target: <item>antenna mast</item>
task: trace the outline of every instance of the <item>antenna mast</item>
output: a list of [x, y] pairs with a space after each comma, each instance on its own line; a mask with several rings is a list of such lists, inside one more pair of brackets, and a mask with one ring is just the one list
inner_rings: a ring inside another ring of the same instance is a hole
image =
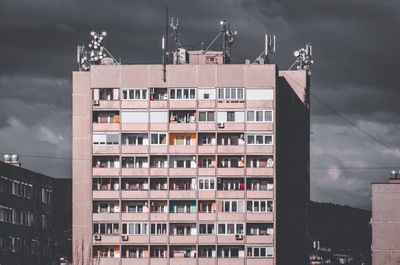
[[296, 59], [293, 63], [289, 68], [289, 70], [297, 63], [298, 63], [297, 70], [306, 70], [308, 75], [311, 75], [311, 67], [314, 62], [312, 59], [312, 45], [309, 43], [307, 43], [305, 48], [302, 48], [294, 52], [294, 57], [295, 55]]

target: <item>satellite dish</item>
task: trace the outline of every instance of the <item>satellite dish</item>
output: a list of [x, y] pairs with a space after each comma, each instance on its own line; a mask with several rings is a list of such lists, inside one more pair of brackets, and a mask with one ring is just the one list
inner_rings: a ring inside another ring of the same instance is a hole
[[295, 51], [294, 54], [295, 57], [298, 57], [300, 55], [299, 51]]
[[109, 57], [104, 57], [106, 58], [101, 59], [101, 65], [112, 65], [114, 64], [114, 60], [113, 59]]

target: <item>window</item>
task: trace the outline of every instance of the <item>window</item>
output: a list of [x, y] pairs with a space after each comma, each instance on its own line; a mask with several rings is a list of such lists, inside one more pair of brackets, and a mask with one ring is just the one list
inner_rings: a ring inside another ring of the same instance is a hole
[[247, 211], [253, 213], [269, 213], [273, 212], [273, 201], [271, 200], [248, 200], [247, 203]]
[[44, 214], [42, 214], [41, 217], [41, 227], [42, 229], [46, 229], [48, 225], [48, 219], [46, 215]]
[[243, 234], [244, 232], [244, 224], [242, 223], [219, 223], [218, 226], [218, 234], [222, 235], [226, 234], [225, 235]]
[[167, 134], [165, 133], [151, 133], [151, 144], [154, 145], [166, 145], [167, 143]]
[[49, 189], [42, 188], [41, 191], [41, 199], [43, 203], [45, 203], [50, 204], [51, 202], [52, 195], [52, 191]]
[[123, 134], [122, 135], [122, 141], [121, 141], [123, 145], [148, 145], [148, 136], [147, 134], [133, 133], [125, 133]]
[[221, 209], [218, 210], [222, 210], [222, 212], [238, 212], [238, 201], [233, 201], [228, 200], [220, 202], [222, 205]]
[[272, 145], [273, 143], [272, 138], [272, 134], [248, 134], [247, 137], [247, 144], [250, 145]]
[[93, 132], [93, 145], [118, 145], [119, 143], [119, 134], [117, 133], [99, 133], [95, 132], [94, 134]]
[[119, 224], [117, 223], [94, 223], [93, 226], [93, 234], [119, 234]]
[[218, 257], [221, 258], [236, 258], [243, 257], [244, 255], [242, 246], [218, 246]]
[[214, 122], [215, 120], [215, 111], [199, 111], [199, 121], [202, 122]]
[[150, 122], [153, 123], [167, 123], [168, 121], [168, 111], [159, 110], [155, 111], [156, 110], [151, 110], [150, 113]]
[[215, 206], [215, 201], [199, 201], [199, 212], [206, 213], [214, 213], [216, 211]]
[[247, 122], [272, 122], [272, 110], [248, 110], [247, 113]]
[[234, 122], [235, 120], [235, 112], [233, 111], [228, 111], [227, 114], [227, 121], [230, 122]]
[[148, 111], [140, 110], [135, 111], [131, 110], [125, 110], [121, 112], [121, 122], [124, 123], [148, 123]]
[[219, 123], [228, 122], [243, 122], [244, 120], [244, 112], [242, 111], [218, 111], [217, 114], [217, 120]]
[[125, 234], [132, 235], [145, 235], [148, 233], [147, 230], [147, 223], [123, 223], [122, 226], [122, 234], [127, 235]]
[[97, 201], [93, 202], [93, 213], [119, 213], [120, 211], [119, 203], [117, 202], [100, 202]]
[[146, 100], [147, 98], [147, 88], [137, 88], [135, 89], [122, 89], [122, 99], [125, 100]]
[[93, 100], [118, 100], [119, 98], [119, 89], [117, 88], [96, 88], [98, 89], [93, 89]]
[[243, 98], [243, 88], [219, 88], [218, 91], [218, 99], [237, 100], [242, 100]]
[[213, 88], [198, 88], [198, 99], [201, 100], [215, 100], [215, 89]]
[[269, 257], [273, 257], [274, 251], [273, 246], [250, 246], [248, 247], [247, 248], [247, 255], [248, 257], [257, 258]]
[[151, 223], [150, 226], [150, 233], [153, 235], [166, 235], [167, 233], [167, 224], [165, 223]]
[[199, 177], [198, 180], [199, 186], [199, 190], [214, 190], [215, 188], [215, 178], [213, 177]]
[[215, 256], [215, 246], [199, 246], [199, 258], [214, 258]]
[[249, 100], [273, 100], [273, 88], [246, 88], [246, 99]]
[[[121, 252], [123, 253], [123, 257], [130, 258], [144, 258], [144, 251], [146, 251], [146, 248], [144, 247], [138, 247], [130, 246], [126, 246], [125, 251]], [[124, 255], [125, 253], [125, 257]]]
[[199, 224], [199, 234], [215, 234], [215, 224]]
[[175, 99], [180, 100], [184, 99], [185, 100], [193, 100], [197, 97], [195, 97], [196, 92], [195, 94], [196, 89], [194, 88], [170, 88], [170, 99]]

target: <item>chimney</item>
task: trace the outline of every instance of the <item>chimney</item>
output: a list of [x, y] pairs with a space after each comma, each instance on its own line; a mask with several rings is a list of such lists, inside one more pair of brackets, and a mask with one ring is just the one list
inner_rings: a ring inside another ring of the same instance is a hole
[[4, 154], [4, 161], [5, 163], [10, 164], [14, 166], [21, 167], [21, 163], [19, 163], [18, 158], [19, 158], [17, 154]]

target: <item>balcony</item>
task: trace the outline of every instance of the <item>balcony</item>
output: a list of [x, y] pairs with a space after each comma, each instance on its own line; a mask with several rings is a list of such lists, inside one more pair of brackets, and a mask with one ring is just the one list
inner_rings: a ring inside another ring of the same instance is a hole
[[148, 213], [133, 213], [123, 212], [122, 215], [122, 220], [124, 221], [128, 221], [132, 220], [137, 221], [147, 221], [148, 219]]
[[167, 241], [168, 243], [168, 235], [151, 235], [150, 238], [150, 244], [166, 244]]
[[93, 168], [92, 172], [93, 176], [118, 176], [120, 171], [120, 169], [118, 168]]
[[221, 129], [219, 126], [218, 131], [222, 132], [225, 131], [244, 131], [245, 125], [244, 127], [244, 123], [227, 122], [226, 121]]
[[196, 108], [196, 100], [170, 100], [170, 109], [192, 109]]
[[246, 107], [250, 109], [252, 108], [259, 109], [273, 109], [274, 107], [274, 101], [272, 100], [249, 100], [246, 102], [247, 106]]
[[122, 109], [147, 109], [149, 105], [149, 102], [146, 100], [122, 100], [121, 105]]
[[264, 167], [266, 168], [247, 168], [246, 171], [247, 175], [250, 176], [274, 176], [274, 168], [270, 168]]
[[237, 175], [243, 176], [244, 174], [244, 168], [239, 168], [240, 167], [236, 168], [218, 168], [218, 175], [225, 176], [239, 176]]
[[246, 214], [244, 213], [237, 213], [219, 212], [218, 215], [218, 221], [235, 221], [239, 222], [243, 220], [244, 220]]
[[170, 213], [170, 221], [196, 221], [196, 219], [197, 213]]
[[112, 191], [100, 190], [97, 190], [93, 191], [93, 199], [115, 199], [119, 198], [119, 191]]
[[153, 109], [167, 109], [167, 102], [166, 100], [164, 101], [150, 101], [150, 108]]
[[200, 212], [199, 211], [198, 216], [199, 221], [215, 221], [216, 217], [216, 213], [206, 213]]
[[216, 191], [214, 190], [200, 190], [198, 193], [198, 197], [199, 199], [214, 200], [216, 197]]
[[129, 258], [122, 258], [121, 261], [122, 261], [122, 265], [131, 265], [133, 260], [135, 265], [148, 265], [149, 263], [149, 258], [137, 258], [133, 259]]
[[198, 148], [198, 153], [201, 154], [215, 154], [216, 152], [216, 146], [214, 145], [199, 145]]
[[147, 145], [122, 145], [122, 153], [127, 154], [147, 154], [149, 146]]
[[[128, 241], [123, 241], [120, 243], [125, 244], [133, 244], [138, 245], [138, 244], [142, 245], [146, 244], [146, 246], [149, 242], [149, 236], [147, 235], [127, 235], [128, 237]], [[136, 262], [136, 259], [135, 260]]]
[[148, 191], [146, 190], [123, 190], [121, 196], [122, 194], [122, 199], [147, 199], [148, 197]]
[[98, 100], [99, 104], [97, 105], [93, 105], [93, 109], [95, 110], [100, 109], [119, 109], [120, 105], [120, 101], [118, 100]]
[[104, 212], [100, 213], [93, 213], [93, 221], [119, 221], [119, 213], [113, 213]]
[[196, 191], [194, 190], [170, 190], [169, 194], [171, 199], [195, 199], [196, 195]]
[[273, 235], [249, 235], [245, 238], [247, 239], [247, 244], [273, 244], [274, 239]]
[[170, 244], [195, 244], [197, 239], [197, 236], [195, 235], [171, 235], [170, 238]]
[[245, 146], [243, 145], [234, 145], [228, 146], [230, 145], [223, 146], [225, 145], [219, 145], [218, 148], [218, 153], [223, 154], [243, 154], [245, 149]]
[[247, 154], [274, 154], [274, 145], [247, 145], [247, 149], [246, 150]]
[[[218, 258], [218, 262], [217, 265], [244, 265], [245, 261], [245, 259], [243, 258]], [[266, 263], [262, 263], [262, 262], [259, 264], [267, 265]], [[259, 259], [262, 261], [264, 261], [264, 259]]]
[[269, 222], [273, 222], [274, 220], [274, 213], [247, 213], [247, 221], [252, 221]]
[[197, 263], [197, 259], [195, 258], [170, 258], [170, 265], [196, 265]]
[[198, 108], [201, 109], [215, 109], [216, 107], [216, 101], [214, 100], [198, 100]]
[[216, 169], [214, 168], [203, 168], [201, 167], [198, 169], [199, 175], [204, 176], [215, 176], [216, 174]]
[[148, 196], [152, 199], [164, 199], [168, 198], [168, 190], [150, 190], [150, 196]]
[[170, 168], [170, 175], [173, 176], [192, 176], [196, 175], [196, 168]]
[[120, 240], [120, 238], [119, 234], [111, 235], [105, 234], [101, 234], [101, 240], [98, 241], [94, 240], [93, 241], [93, 245], [102, 245], [104, 244], [115, 245], [119, 244]]
[[118, 154], [119, 152], [119, 146], [117, 145], [95, 145], [97, 146], [93, 146], [93, 154]]
[[274, 194], [273, 190], [248, 190], [247, 193], [247, 198], [250, 199], [272, 199], [274, 198]]
[[198, 238], [198, 244], [207, 245], [211, 245], [216, 244], [216, 242], [217, 236], [215, 235], [199, 235]]
[[274, 130], [274, 123], [253, 123], [249, 122], [251, 123], [247, 123], [247, 131], [258, 131], [269, 132], [273, 132]]
[[170, 123], [170, 131], [187, 131], [185, 132], [195, 131], [196, 127], [196, 124], [194, 123]]
[[246, 260], [246, 264], [249, 265], [274, 265], [274, 259], [273, 257], [269, 257], [267, 258], [258, 258], [260, 259], [254, 258], [249, 258]]
[[147, 176], [149, 171], [149, 169], [147, 168], [122, 168], [122, 176]]
[[237, 240], [235, 234], [231, 234], [233, 235], [218, 235], [218, 244], [221, 245], [225, 244], [226, 245], [242, 245], [244, 244], [244, 240]]
[[138, 132], [139, 131], [147, 131], [148, 129], [149, 124], [147, 123], [122, 123], [121, 126], [121, 130], [127, 132], [134, 131]]
[[245, 191], [243, 190], [218, 190], [217, 197], [217, 198], [222, 199], [228, 199], [232, 198], [243, 199], [245, 198]]
[[168, 168], [150, 168], [150, 175], [153, 176], [166, 176], [168, 173]]
[[192, 154], [196, 153], [196, 146], [194, 145], [170, 145], [169, 149], [169, 153], [172, 154]]
[[[96, 259], [96, 264], [101, 265], [119, 265], [120, 259], [120, 258], [116, 256], [117, 257], [110, 258], [112, 257], [108, 258], [104, 257], [94, 258], [95, 261]], [[118, 255], [120, 254], [116, 254], [114, 255]]]
[[93, 123], [93, 130], [94, 132], [98, 131], [102, 132], [107, 131], [118, 131], [120, 126], [119, 123]]
[[[168, 264], [168, 259], [166, 258], [152, 258], [151, 256], [150, 261], [150, 265], [168, 265], [169, 263]], [[164, 243], [164, 244], [168, 241], [166, 241], [162, 243]]]
[[215, 131], [216, 129], [216, 124], [214, 123], [198, 123], [198, 131]]
[[[163, 222], [168, 220], [168, 213], [150, 213], [150, 220], [153, 221], [163, 221]], [[160, 242], [155, 242], [158, 243], [164, 243], [168, 241], [162, 241]], [[155, 237], [153, 234], [151, 237]]]
[[150, 148], [150, 153], [153, 154], [167, 154], [168, 152], [168, 146], [166, 145], [151, 145]]

